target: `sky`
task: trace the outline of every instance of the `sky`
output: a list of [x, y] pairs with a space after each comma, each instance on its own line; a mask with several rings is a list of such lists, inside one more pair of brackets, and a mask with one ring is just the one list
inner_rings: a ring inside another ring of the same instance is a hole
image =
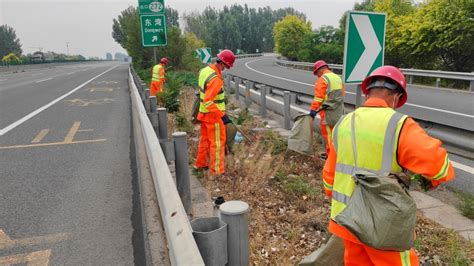
[[[67, 54], [69, 49], [69, 54], [80, 54], [87, 57], [95, 57], [104, 58], [107, 51], [113, 54], [117, 52], [126, 53], [112, 38], [112, 20], [118, 16], [120, 12], [130, 6], [137, 6], [138, 0], [0, 0], [0, 25], [6, 24], [14, 28], [17, 36], [20, 40], [24, 54], [36, 52], [41, 47], [43, 51], [50, 51]], [[196, 11], [200, 12], [207, 6], [211, 6], [221, 10], [224, 5], [241, 4], [247, 3], [249, 7], [260, 7], [269, 6], [273, 9], [291, 7], [306, 14], [307, 18], [311, 21], [314, 28], [324, 25], [338, 26], [340, 18], [344, 12], [351, 9], [357, 0], [294, 0], [290, 1], [272, 0], [165, 0], [166, 5], [178, 10], [180, 15]]]

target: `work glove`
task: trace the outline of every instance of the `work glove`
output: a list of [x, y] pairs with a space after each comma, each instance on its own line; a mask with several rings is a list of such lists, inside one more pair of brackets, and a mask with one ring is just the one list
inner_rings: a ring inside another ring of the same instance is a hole
[[231, 123], [231, 122], [230, 118], [226, 115], [222, 116], [221, 118], [224, 124], [225, 125], [229, 123]]
[[315, 110], [311, 110], [309, 114], [312, 118], [315, 118], [316, 114], [317, 116], [317, 111]]

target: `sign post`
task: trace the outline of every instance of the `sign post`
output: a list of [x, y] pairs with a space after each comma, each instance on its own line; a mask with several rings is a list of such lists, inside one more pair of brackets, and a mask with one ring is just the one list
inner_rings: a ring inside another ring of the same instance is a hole
[[[375, 69], [383, 65], [384, 59], [384, 50], [386, 23], [386, 13], [377, 13], [353, 11], [349, 11], [347, 15], [343, 69], [343, 80], [345, 84], [361, 84], [365, 77], [371, 73]], [[360, 106], [361, 102], [361, 93], [360, 88], [358, 85], [356, 96], [356, 106]]]
[[139, 9], [141, 30], [142, 40], [142, 45], [145, 47], [167, 46], [166, 20], [165, 11], [164, 0], [139, 0]]

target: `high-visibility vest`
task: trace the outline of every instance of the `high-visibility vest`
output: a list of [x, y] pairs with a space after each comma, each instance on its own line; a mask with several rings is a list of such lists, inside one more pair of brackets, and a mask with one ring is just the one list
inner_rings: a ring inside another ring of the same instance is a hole
[[214, 99], [215, 100], [205, 103], [204, 104], [205, 92], [207, 88], [207, 84], [214, 78], [218, 77], [217, 74], [214, 69], [213, 69], [209, 66], [208, 66], [200, 70], [198, 83], [200, 88], [200, 101], [199, 112], [203, 113], [207, 113], [209, 112], [207, 108], [207, 107], [213, 103], [217, 104], [218, 109], [224, 112], [225, 110], [225, 93], [222, 87], [220, 91], [217, 95]]
[[326, 96], [325, 94], [325, 98], [326, 100], [330, 92], [340, 90], [342, 90], [343, 86], [341, 78], [336, 74], [332, 72], [329, 72], [322, 75], [322, 78], [326, 81], [327, 85]]
[[[395, 173], [399, 173], [403, 170], [397, 161], [397, 150], [400, 131], [407, 116], [396, 112], [392, 109], [388, 108], [362, 107], [349, 114], [339, 120], [334, 129], [333, 134], [333, 142], [337, 156], [334, 183], [332, 189], [331, 212], [331, 219], [334, 219], [347, 205], [354, 190], [356, 185], [352, 177], [358, 170], [368, 171], [376, 174]], [[357, 157], [357, 170], [354, 158], [354, 154]], [[331, 189], [330, 185], [324, 183], [324, 185]], [[353, 145], [358, 150], [354, 153]]]
[[158, 64], [154, 66], [152, 72], [152, 77], [151, 81], [158, 82], [163, 78], [164, 78], [164, 76], [160, 76], [161, 69], [164, 67], [160, 64]]
[[318, 98], [315, 94], [314, 99], [314, 100], [318, 102], [323, 102], [327, 100], [328, 99], [328, 95], [332, 92], [340, 91], [342, 93], [343, 84], [341, 78], [336, 74], [332, 72], [327, 72], [329, 73], [326, 73], [321, 76], [325, 81], [327, 85], [326, 93], [325, 94], [324, 99], [320, 98]]

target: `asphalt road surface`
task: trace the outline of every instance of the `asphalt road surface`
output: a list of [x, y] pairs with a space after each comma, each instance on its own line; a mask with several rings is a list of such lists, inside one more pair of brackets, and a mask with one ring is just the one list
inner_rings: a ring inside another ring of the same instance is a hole
[[[440, 89], [432, 88], [424, 86], [415, 86], [409, 85], [409, 98], [407, 104], [398, 111], [422, 120], [446, 125], [464, 130], [474, 138], [474, 107], [473, 103], [474, 99], [474, 93], [454, 90]], [[315, 77], [311, 72], [282, 67], [275, 64], [275, 56], [271, 55], [261, 57], [241, 59], [237, 60], [234, 66], [229, 72], [230, 74], [278, 88], [310, 95], [314, 95], [314, 87]], [[453, 154], [450, 157], [456, 172], [456, 180], [450, 183], [453, 187], [474, 195], [474, 160]], [[346, 92], [345, 101], [352, 104], [355, 104], [355, 86], [346, 86]]]
[[71, 64], [50, 68], [46, 67], [19, 73], [0, 74], [0, 264], [37, 263], [49, 263], [53, 265], [121, 265], [142, 264], [144, 256], [138, 188], [130, 154], [131, 150], [131, 131], [130, 100], [128, 90], [128, 64], [109, 62]]

